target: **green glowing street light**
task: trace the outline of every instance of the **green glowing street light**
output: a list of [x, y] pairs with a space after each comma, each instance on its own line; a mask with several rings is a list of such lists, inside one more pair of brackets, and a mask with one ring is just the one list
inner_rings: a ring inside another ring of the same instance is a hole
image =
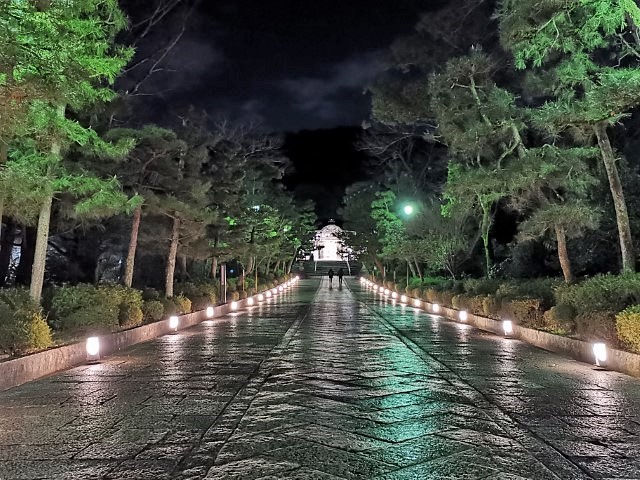
[[414, 206], [408, 204], [404, 206], [403, 210], [405, 214], [405, 215], [409, 216], [413, 214], [414, 210]]

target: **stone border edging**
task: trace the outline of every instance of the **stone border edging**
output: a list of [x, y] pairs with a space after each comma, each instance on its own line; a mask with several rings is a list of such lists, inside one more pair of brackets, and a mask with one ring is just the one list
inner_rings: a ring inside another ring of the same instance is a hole
[[[521, 326], [513, 323], [513, 333], [508, 337], [520, 340], [542, 349], [567, 356], [576, 360], [594, 365], [595, 361], [593, 350], [593, 344], [591, 343]], [[406, 294], [407, 299], [406, 305], [423, 310], [430, 314], [443, 317], [454, 322], [473, 326], [481, 330], [490, 332], [504, 338], [503, 321], [468, 313], [466, 322], [459, 320], [459, 310], [439, 305], [439, 313], [433, 312], [433, 303], [419, 299], [421, 307], [415, 307], [413, 303], [416, 299]], [[640, 377], [640, 355], [612, 348], [607, 345], [607, 360], [602, 363], [603, 368], [636, 377]]]
[[[28, 355], [0, 363], [0, 392], [49, 375], [87, 363], [86, 342], [80, 342], [63, 346]], [[132, 345], [150, 340], [174, 332], [169, 326], [168, 317], [159, 321], [115, 333], [99, 336], [100, 342], [100, 357], [103, 358]], [[205, 310], [179, 316], [179, 330], [195, 326], [203, 321], [226, 315], [232, 312], [232, 301], [213, 308], [213, 315], [208, 317]], [[238, 309], [248, 307], [248, 298], [235, 301]]]

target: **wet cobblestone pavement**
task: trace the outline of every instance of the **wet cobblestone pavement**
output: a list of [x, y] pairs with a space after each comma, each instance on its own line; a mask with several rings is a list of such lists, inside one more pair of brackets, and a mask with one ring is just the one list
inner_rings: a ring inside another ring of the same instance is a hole
[[620, 374], [598, 370], [512, 340], [497, 337], [411, 309], [379, 300], [352, 281], [349, 288], [329, 290], [326, 281], [309, 280], [276, 301], [137, 346], [96, 365], [85, 366], [0, 393], [0, 479], [280, 479], [537, 479], [640, 478], [640, 381]]

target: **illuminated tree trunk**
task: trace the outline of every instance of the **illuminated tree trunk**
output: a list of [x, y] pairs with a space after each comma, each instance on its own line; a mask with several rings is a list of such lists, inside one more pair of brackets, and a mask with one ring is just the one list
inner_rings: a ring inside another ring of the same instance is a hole
[[134, 272], [134, 266], [139, 230], [141, 219], [142, 206], [140, 204], [134, 211], [131, 232], [130, 241], [126, 260], [124, 278], [124, 285], [131, 288]]
[[291, 259], [288, 263], [288, 265], [286, 273], [289, 274], [291, 273], [292, 267], [297, 257], [301, 247], [297, 247], [299, 248], [296, 248]]
[[376, 266], [379, 273], [379, 276], [382, 277], [384, 270], [384, 266], [380, 260], [376, 257], [373, 258], [374, 262], [375, 266]]
[[556, 225], [555, 230], [557, 239], [557, 243], [558, 253], [560, 264], [564, 275], [565, 283], [569, 284], [573, 282], [574, 280], [571, 264], [568, 253], [567, 244], [566, 233], [563, 228]]
[[[49, 192], [43, 200], [40, 208], [32, 269], [30, 288], [30, 295], [33, 300], [38, 303], [40, 302], [44, 280], [48, 240], [50, 224], [50, 220], [53, 198], [53, 192]], [[59, 161], [61, 156], [61, 145], [59, 141], [53, 140], [51, 147], [51, 153], [54, 161]], [[66, 107], [65, 105], [59, 105], [56, 110], [56, 113], [59, 118], [64, 118]]]
[[212, 278], [215, 279], [217, 278], [218, 262], [218, 257], [216, 256], [212, 258], [211, 275]]
[[408, 260], [410, 259], [405, 259], [407, 265], [411, 272], [411, 275], [414, 277], [418, 276], [417, 275], [415, 268], [415, 266], [412, 261]]
[[481, 207], [483, 212], [481, 224], [481, 235], [483, 243], [485, 262], [485, 273], [486, 279], [490, 277], [491, 264], [489, 239], [490, 227], [491, 223], [490, 206], [481, 203]]
[[51, 210], [52, 206], [53, 194], [49, 193], [43, 201], [40, 208], [35, 247], [34, 260], [32, 266], [32, 271], [30, 289], [30, 295], [33, 300], [38, 303], [40, 302], [44, 279], [49, 231]]
[[167, 261], [165, 287], [165, 296], [169, 298], [173, 297], [173, 291], [174, 277], [177, 253], [178, 243], [179, 239], [180, 219], [176, 217], [173, 220], [173, 224], [169, 250]]
[[635, 271], [635, 260], [628, 213], [622, 186], [616, 164], [614, 153], [607, 132], [607, 123], [603, 121], [594, 124], [594, 130], [597, 137], [602, 157], [605, 167], [613, 200], [615, 210], [618, 229], [622, 260], [622, 270], [631, 272]]
[[420, 279], [424, 278], [423, 277], [423, 275], [421, 267], [419, 262], [414, 257], [415, 268], [416, 266], [416, 271]]
[[186, 281], [188, 278], [188, 259], [186, 255], [181, 255], [180, 258], [180, 265], [183, 281]]

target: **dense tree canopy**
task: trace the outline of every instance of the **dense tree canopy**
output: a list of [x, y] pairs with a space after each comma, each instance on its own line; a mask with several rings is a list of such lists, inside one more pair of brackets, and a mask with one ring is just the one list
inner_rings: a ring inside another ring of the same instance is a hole
[[[451, 229], [433, 216], [428, 222], [416, 217], [413, 228], [394, 236], [379, 225], [369, 241], [379, 260], [389, 260], [393, 251], [397, 262], [419, 259], [416, 270], [450, 272], [459, 268], [476, 275], [480, 252], [485, 276], [505, 274], [500, 264], [511, 260], [510, 253], [529, 241], [557, 249], [557, 267], [569, 283], [576, 277], [571, 246], [616, 234], [608, 228], [609, 209], [617, 224], [622, 270], [635, 270], [634, 239], [630, 236], [639, 217], [626, 203], [636, 201], [636, 166], [618, 158], [625, 147], [625, 137], [619, 134], [632, 117], [638, 102], [638, 62], [640, 10], [634, 1], [616, 0], [555, 2], [543, 0], [491, 2], [460, 0], [421, 20], [413, 35], [400, 39], [390, 49], [389, 68], [372, 87], [373, 128], [368, 129], [361, 148], [374, 158], [372, 173], [381, 184], [371, 190], [379, 196], [369, 206], [370, 215], [380, 223], [380, 197], [409, 195], [429, 206], [434, 197]], [[452, 269], [429, 253], [454, 250], [452, 258], [461, 263]], [[449, 175], [434, 182], [422, 177], [425, 171], [436, 172], [444, 163]], [[432, 229], [460, 233], [436, 246]], [[358, 196], [346, 195], [344, 211], [357, 210]], [[581, 273], [597, 267], [597, 256], [591, 266], [577, 253]], [[610, 187], [611, 200], [598, 199], [601, 183]], [[625, 197], [625, 188], [634, 193], [630, 201]], [[600, 156], [604, 169], [595, 161]], [[597, 235], [588, 233], [600, 227]]]

